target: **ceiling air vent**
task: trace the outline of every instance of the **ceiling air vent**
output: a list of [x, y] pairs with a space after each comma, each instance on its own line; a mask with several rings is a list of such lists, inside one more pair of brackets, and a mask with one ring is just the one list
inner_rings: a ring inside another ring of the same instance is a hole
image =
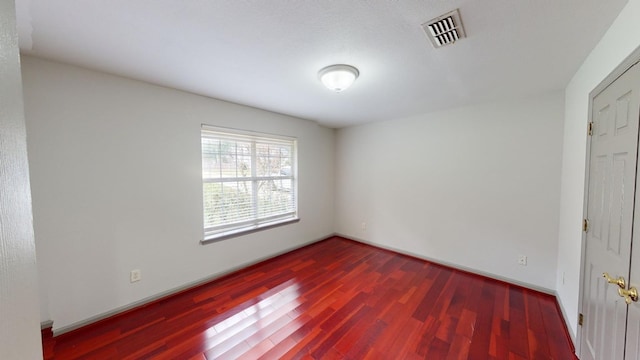
[[431, 20], [421, 25], [430, 40], [436, 49], [445, 45], [452, 44], [461, 38], [465, 37], [465, 34], [458, 9], [455, 10]]

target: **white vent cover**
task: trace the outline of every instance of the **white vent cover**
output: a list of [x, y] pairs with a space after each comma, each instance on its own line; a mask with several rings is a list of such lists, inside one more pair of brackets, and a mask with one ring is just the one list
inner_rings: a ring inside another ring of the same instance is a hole
[[465, 34], [458, 9], [457, 9], [431, 20], [421, 25], [430, 40], [436, 49], [445, 45], [452, 44], [461, 38], [465, 37]]

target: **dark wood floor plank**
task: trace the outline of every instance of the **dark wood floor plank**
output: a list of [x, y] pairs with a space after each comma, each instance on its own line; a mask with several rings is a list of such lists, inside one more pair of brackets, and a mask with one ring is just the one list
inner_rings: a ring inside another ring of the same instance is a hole
[[396, 356], [401, 359], [419, 356], [416, 352], [416, 345], [420, 338], [420, 330], [424, 324], [410, 316], [409, 318], [405, 320], [398, 335], [388, 348], [376, 348], [381, 352], [389, 355]]
[[290, 338], [284, 338], [282, 341], [275, 343], [276, 345], [268, 351], [259, 357], [258, 359], [263, 360], [273, 359], [273, 360], [277, 359], [281, 359], [283, 355], [290, 351], [297, 343]]
[[487, 358], [490, 354], [491, 336], [492, 322], [494, 314], [493, 312], [495, 297], [495, 293], [492, 293], [490, 288], [486, 288], [493, 282], [489, 280], [483, 280], [474, 286], [475, 292], [479, 291], [479, 295], [475, 300], [476, 306], [474, 311], [476, 311], [476, 329], [473, 334], [472, 341], [469, 352], [469, 358], [474, 359], [480, 359]]
[[[429, 291], [424, 297], [416, 310], [413, 315], [414, 318], [420, 321], [425, 321], [425, 320], [429, 313], [431, 313], [439, 298], [445, 285], [449, 280], [453, 273], [452, 270], [441, 267], [439, 270], [434, 282]], [[451, 299], [445, 299], [445, 301], [449, 301]]]
[[384, 322], [377, 320], [369, 328], [362, 332], [360, 337], [353, 343], [346, 353], [346, 356], [351, 359], [360, 359], [364, 358], [371, 348], [377, 342], [380, 337], [385, 331], [387, 326]]
[[510, 314], [510, 329], [509, 346], [510, 352], [524, 358], [529, 357], [529, 348], [527, 327], [529, 325], [526, 320], [525, 310], [523, 289], [517, 288], [510, 288], [509, 294]]
[[[295, 346], [293, 347], [281, 357], [284, 360], [296, 360], [300, 359], [311, 358], [309, 354], [310, 349], [313, 343], [316, 343], [326, 335], [324, 331], [317, 327], [302, 327], [300, 332], [295, 332], [300, 335], [303, 334], [304, 336], [300, 337]], [[292, 336], [291, 338], [295, 341], [296, 337]]]
[[529, 294], [529, 296], [525, 296], [526, 320], [528, 325], [529, 356], [530, 358], [543, 359], [550, 359], [551, 357], [549, 345], [545, 340], [547, 336], [542, 316], [540, 316], [541, 312], [538, 297], [533, 294]]
[[49, 330], [43, 331], [44, 359], [183, 359], [190, 360], [233, 359], [487, 359], [576, 359], [556, 301], [553, 296], [453, 269], [338, 237], [333, 237], [227, 275], [219, 279], [54, 338]]

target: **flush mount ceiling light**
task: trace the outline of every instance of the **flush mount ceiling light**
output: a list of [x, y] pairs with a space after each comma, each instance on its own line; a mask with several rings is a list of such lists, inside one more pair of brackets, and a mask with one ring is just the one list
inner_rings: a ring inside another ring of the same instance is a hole
[[319, 71], [318, 76], [321, 81], [327, 88], [336, 92], [340, 92], [350, 87], [359, 75], [358, 69], [352, 66], [343, 64], [337, 64], [335, 65], [327, 66]]

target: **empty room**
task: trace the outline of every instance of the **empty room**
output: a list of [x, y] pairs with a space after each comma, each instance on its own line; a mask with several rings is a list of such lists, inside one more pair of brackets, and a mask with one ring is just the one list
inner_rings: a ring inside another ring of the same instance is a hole
[[633, 246], [640, 228], [638, 155], [640, 106], [640, 0], [482, 1], [461, 0], [253, 1], [91, 1], [2, 0], [0, 10], [0, 359], [573, 359], [640, 360], [640, 245]]

